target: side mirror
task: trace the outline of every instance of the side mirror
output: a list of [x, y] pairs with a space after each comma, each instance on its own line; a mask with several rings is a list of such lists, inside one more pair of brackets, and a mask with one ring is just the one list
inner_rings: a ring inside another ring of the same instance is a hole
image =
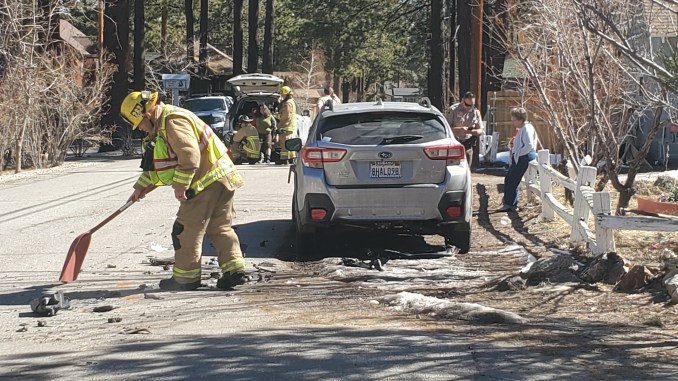
[[301, 150], [302, 146], [302, 140], [299, 138], [292, 138], [294, 139], [286, 140], [285, 142], [285, 146], [286, 150], [290, 151], [294, 151], [297, 152]]
[[303, 110], [302, 113], [303, 116], [309, 116], [310, 118], [310, 111], [308, 110]]

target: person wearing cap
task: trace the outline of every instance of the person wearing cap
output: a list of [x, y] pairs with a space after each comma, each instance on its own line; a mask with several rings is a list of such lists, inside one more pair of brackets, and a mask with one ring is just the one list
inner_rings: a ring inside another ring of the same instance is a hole
[[260, 159], [260, 152], [261, 146], [259, 138], [259, 133], [256, 127], [252, 125], [253, 119], [246, 115], [242, 115], [239, 119], [239, 124], [236, 133], [233, 138], [233, 149], [235, 161], [244, 160], [251, 164], [256, 164]]
[[207, 234], [217, 250], [222, 274], [216, 285], [222, 289], [228, 289], [246, 282], [245, 266], [238, 237], [231, 225], [233, 213], [232, 207], [235, 190], [243, 186], [243, 180], [227, 154], [227, 149], [211, 128], [190, 111], [159, 102], [157, 93], [135, 91], [126, 96], [121, 105], [121, 115], [134, 129], [138, 128], [148, 134], [148, 158], [143, 163], [143, 172], [135, 184], [129, 201], [138, 201], [157, 186], [172, 186], [175, 198], [181, 203], [171, 233], [175, 254], [175, 262], [172, 278], [160, 280], [160, 289], [178, 291], [193, 290], [201, 286], [201, 260], [203, 235]]
[[293, 90], [288, 86], [283, 86], [281, 90], [282, 101], [280, 108], [280, 121], [278, 125], [279, 143], [281, 149], [280, 154], [280, 160], [275, 163], [278, 165], [292, 163], [294, 158], [296, 158], [296, 151], [288, 151], [285, 146], [285, 142], [293, 137], [293, 136], [296, 131], [296, 105], [293, 98]]

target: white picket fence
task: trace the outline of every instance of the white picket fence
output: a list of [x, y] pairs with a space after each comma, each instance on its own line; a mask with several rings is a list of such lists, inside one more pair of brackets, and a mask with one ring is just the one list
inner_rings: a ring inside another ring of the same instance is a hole
[[[614, 230], [622, 230], [678, 232], [678, 219], [647, 217], [615, 216], [611, 215], [611, 201], [609, 192], [595, 192], [593, 188], [595, 184], [597, 171], [595, 167], [582, 166], [576, 181], [563, 175], [551, 167], [549, 150], [539, 150], [537, 161], [531, 162], [523, 179], [523, 184], [526, 189], [529, 203], [538, 198], [541, 202], [541, 219], [552, 222], [556, 214], [571, 226], [570, 241], [576, 245], [585, 245], [595, 254], [601, 254], [615, 251]], [[552, 193], [554, 185], [571, 190], [574, 195], [574, 209], [570, 210], [556, 199]], [[590, 218], [595, 218], [593, 232], [589, 227]]]

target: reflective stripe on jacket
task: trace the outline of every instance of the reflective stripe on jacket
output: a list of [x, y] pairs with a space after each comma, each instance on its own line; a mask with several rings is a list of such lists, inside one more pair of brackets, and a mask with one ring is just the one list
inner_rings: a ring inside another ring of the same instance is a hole
[[[155, 171], [144, 172], [137, 181], [137, 185], [144, 188], [150, 185], [162, 186], [177, 183], [191, 188], [197, 194], [213, 183], [222, 178], [226, 177], [233, 190], [243, 186], [243, 180], [228, 156], [226, 147], [217, 137], [211, 128], [191, 112], [173, 106], [165, 105], [159, 120], [160, 124], [153, 153], [153, 159]], [[166, 121], [171, 118], [181, 118], [189, 122], [193, 129], [202, 156], [207, 156], [211, 169], [199, 179], [195, 179], [193, 173], [184, 173], [177, 169], [178, 159], [176, 154], [167, 142]]]
[[287, 134], [295, 133], [296, 129], [296, 107], [293, 99], [288, 99], [282, 103], [280, 111], [280, 123], [278, 129], [283, 131]]

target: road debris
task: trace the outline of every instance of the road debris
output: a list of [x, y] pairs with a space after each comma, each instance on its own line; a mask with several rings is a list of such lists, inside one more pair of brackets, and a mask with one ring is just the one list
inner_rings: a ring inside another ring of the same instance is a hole
[[500, 281], [494, 289], [500, 292], [511, 291], [517, 291], [525, 289], [526, 285], [526, 280], [520, 276], [510, 276]]
[[666, 275], [663, 279], [663, 283], [673, 303], [678, 303], [678, 270], [673, 270]]
[[26, 326], [24, 326], [22, 327], [15, 331], [18, 332], [27, 332], [28, 330]]
[[382, 260], [378, 259], [369, 260], [365, 261], [352, 258], [342, 258], [340, 262], [341, 265], [349, 267], [356, 267], [368, 269], [370, 270], [375, 269], [379, 271], [384, 271]]
[[112, 264], [108, 264], [107, 267], [107, 268], [112, 269], [112, 268], [116, 268], [117, 266]]
[[268, 262], [264, 262], [257, 264], [253, 264], [253, 267], [259, 271], [262, 272], [277, 273], [278, 270], [275, 268], [275, 264]]
[[145, 328], [124, 328], [121, 332], [120, 330], [120, 334], [151, 334], [151, 332], [149, 329]]
[[150, 257], [149, 256], [148, 261], [152, 266], [160, 266], [173, 265], [175, 262], [173, 258], [165, 259], [159, 259], [154, 257]]
[[111, 305], [106, 305], [102, 306], [94, 307], [92, 311], [96, 313], [103, 313], [111, 311], [116, 308]]
[[122, 321], [122, 318], [120, 317], [115, 317], [113, 318], [108, 318], [108, 323], [117, 323]]
[[47, 322], [44, 320], [38, 320], [37, 323], [37, 327], [45, 327], [47, 326]]
[[32, 300], [30, 304], [32, 311], [38, 315], [43, 316], [52, 316], [56, 315], [58, 311], [62, 309], [66, 309], [70, 308], [70, 301], [60, 290], [57, 294], [52, 294], [44, 295], [39, 298]]
[[580, 275], [581, 279], [589, 283], [596, 283], [600, 282], [613, 285], [620, 281], [626, 274], [629, 266], [623, 257], [614, 252], [603, 254], [597, 257], [584, 269]]
[[650, 284], [654, 280], [659, 278], [661, 270], [657, 267], [634, 265], [615, 287], [613, 291], [627, 293], [631, 293], [639, 290]]
[[576, 273], [580, 266], [571, 256], [565, 255], [549, 255], [539, 259], [533, 263], [527, 271], [520, 275], [527, 279], [529, 285], [536, 285], [545, 281], [553, 283], [579, 282], [580, 280]]
[[150, 244], [149, 249], [152, 251], [159, 252], [163, 252], [169, 250], [161, 245], [161, 244], [153, 242], [153, 243]]
[[158, 295], [154, 294], [144, 293], [144, 299], [160, 300], [164, 299], [164, 298]]

